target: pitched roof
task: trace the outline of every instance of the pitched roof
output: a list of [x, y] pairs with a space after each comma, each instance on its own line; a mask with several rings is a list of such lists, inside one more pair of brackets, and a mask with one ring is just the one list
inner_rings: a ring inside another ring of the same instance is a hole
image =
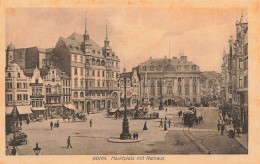
[[195, 65], [195, 64], [189, 61], [183, 60], [184, 59], [168, 58], [151, 58], [146, 61], [140, 64], [140, 66], [163, 66], [171, 64], [172, 65], [183, 65], [181, 64], [190, 65]]

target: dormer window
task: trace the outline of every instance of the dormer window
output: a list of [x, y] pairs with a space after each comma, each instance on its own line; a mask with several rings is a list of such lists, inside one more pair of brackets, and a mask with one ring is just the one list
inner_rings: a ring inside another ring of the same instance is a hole
[[94, 55], [95, 54], [95, 50], [93, 50]]

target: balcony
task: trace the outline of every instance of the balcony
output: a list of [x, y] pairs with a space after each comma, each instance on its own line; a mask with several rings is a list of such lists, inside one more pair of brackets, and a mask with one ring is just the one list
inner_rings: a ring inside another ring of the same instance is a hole
[[86, 90], [94, 90], [101, 91], [108, 90], [108, 87], [87, 87]]
[[61, 93], [57, 93], [53, 92], [54, 93], [46, 93], [46, 96], [51, 97], [57, 97], [61, 96]]

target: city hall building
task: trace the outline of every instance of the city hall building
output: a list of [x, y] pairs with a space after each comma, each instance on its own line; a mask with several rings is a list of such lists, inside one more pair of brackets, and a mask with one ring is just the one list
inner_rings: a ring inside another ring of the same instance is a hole
[[[180, 55], [179, 59], [178, 57], [169, 58], [159, 58], [155, 59], [151, 58], [137, 66], [140, 80], [140, 102], [144, 101], [145, 91], [145, 87], [149, 88], [148, 89], [148, 97], [150, 101], [153, 106], [159, 106], [159, 103], [162, 101], [165, 106], [183, 106], [194, 105], [201, 102], [200, 83], [200, 78], [201, 74], [199, 66], [190, 61], [187, 60], [187, 56]], [[145, 77], [147, 73], [147, 81]]]

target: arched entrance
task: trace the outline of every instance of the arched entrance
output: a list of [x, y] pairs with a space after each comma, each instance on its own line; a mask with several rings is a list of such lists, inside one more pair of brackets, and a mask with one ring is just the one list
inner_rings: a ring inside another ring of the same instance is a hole
[[177, 105], [176, 101], [175, 101], [172, 99], [167, 99], [164, 101], [164, 105], [169, 106], [176, 106]]

